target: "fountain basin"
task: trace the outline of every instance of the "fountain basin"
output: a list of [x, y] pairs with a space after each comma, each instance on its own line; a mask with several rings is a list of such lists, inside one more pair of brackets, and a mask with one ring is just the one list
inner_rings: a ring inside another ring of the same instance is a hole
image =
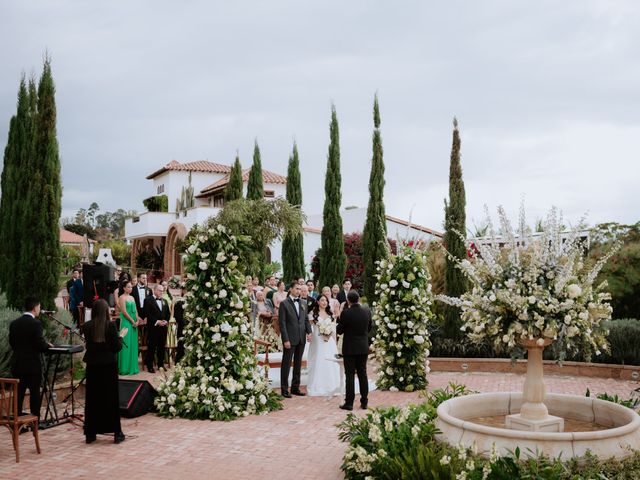
[[519, 447], [523, 456], [534, 456], [537, 452], [552, 457], [560, 457], [566, 460], [575, 457], [584, 456], [588, 451], [602, 459], [613, 457], [624, 458], [631, 455], [633, 449], [640, 449], [640, 415], [631, 409], [614, 403], [589, 397], [559, 394], [547, 394], [544, 400], [550, 415], [558, 416], [570, 421], [574, 420], [576, 424], [592, 424], [601, 430], [564, 432], [537, 432], [514, 430], [481, 424], [473, 420], [489, 417], [498, 417], [519, 413], [522, 402], [522, 392], [477, 394], [459, 397], [443, 402], [437, 409], [436, 425], [442, 433], [436, 436], [437, 439], [455, 445], [463, 444], [467, 447], [475, 445], [481, 455], [488, 457], [494, 443], [501, 457]]

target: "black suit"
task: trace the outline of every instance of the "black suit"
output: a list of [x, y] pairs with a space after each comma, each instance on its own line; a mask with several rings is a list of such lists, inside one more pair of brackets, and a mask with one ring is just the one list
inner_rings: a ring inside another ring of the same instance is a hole
[[344, 290], [340, 290], [337, 295], [336, 298], [340, 304], [341, 304], [347, 301], [347, 292]]
[[[147, 320], [147, 350], [146, 365], [149, 370], [153, 368], [154, 357], [157, 361], [158, 367], [164, 366], [165, 350], [168, 327], [156, 325], [157, 321], [162, 320], [169, 321], [170, 317], [170, 309], [166, 301], [162, 298], [158, 299], [154, 296], [149, 296], [145, 299], [144, 308], [144, 316]], [[158, 300], [161, 302], [162, 308], [159, 307]]]
[[366, 406], [368, 402], [368, 381], [366, 367], [366, 363], [369, 351], [368, 334], [372, 327], [372, 318], [370, 310], [358, 304], [354, 304], [344, 309], [337, 323], [337, 333], [344, 335], [342, 347], [346, 380], [346, 386], [345, 405], [352, 406], [355, 398], [354, 378], [356, 373], [359, 381], [361, 404]]
[[[144, 311], [144, 302], [146, 298], [152, 294], [151, 289], [145, 286], [144, 293], [145, 291], [144, 297], [141, 302], [139, 285], [135, 285], [137, 286], [133, 287], [131, 295], [135, 300], [139, 318], [145, 318]], [[118, 293], [122, 296], [122, 291]]]
[[283, 355], [281, 369], [281, 389], [288, 392], [288, 380], [292, 357], [293, 359], [293, 374], [291, 386], [293, 391], [299, 390], [300, 384], [302, 358], [306, 344], [306, 334], [310, 334], [312, 330], [308, 318], [306, 301], [300, 299], [299, 304], [299, 308], [297, 311], [294, 301], [292, 297], [288, 297], [285, 301], [281, 302], [278, 311], [278, 319], [283, 343], [290, 342], [290, 348], [283, 347]]
[[48, 350], [49, 345], [44, 338], [40, 321], [26, 313], [17, 319], [11, 322], [9, 329], [9, 343], [13, 350], [11, 365], [12, 375], [20, 380], [18, 392], [18, 404], [21, 411], [26, 391], [29, 388], [30, 396], [30, 410], [32, 415], [40, 416], [40, 388], [42, 377], [42, 370], [40, 353]]

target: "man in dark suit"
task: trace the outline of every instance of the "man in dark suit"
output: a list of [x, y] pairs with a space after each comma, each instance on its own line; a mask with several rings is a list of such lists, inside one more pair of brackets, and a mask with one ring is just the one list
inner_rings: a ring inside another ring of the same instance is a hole
[[372, 318], [371, 311], [367, 308], [362, 307], [359, 303], [359, 293], [354, 289], [350, 289], [347, 298], [349, 307], [343, 310], [337, 324], [337, 333], [343, 335], [342, 353], [344, 362], [346, 390], [345, 403], [339, 407], [345, 410], [352, 410], [355, 397], [355, 391], [354, 378], [357, 373], [359, 383], [361, 408], [366, 409], [368, 404], [368, 382], [366, 364], [369, 351], [368, 334], [372, 327]]
[[140, 318], [144, 318], [144, 306], [145, 300], [148, 296], [152, 295], [151, 289], [147, 285], [147, 275], [144, 273], [138, 273], [137, 277], [138, 281], [137, 285], [133, 287], [131, 295], [132, 295], [136, 302], [136, 306], [138, 311], [138, 315]]
[[[312, 329], [309, 321], [306, 302], [300, 298], [300, 285], [295, 281], [290, 284], [289, 295], [286, 300], [281, 302], [278, 309], [278, 319], [283, 345], [283, 353], [281, 369], [281, 391], [283, 397], [290, 399], [292, 395], [304, 396], [300, 389], [301, 365], [306, 342], [310, 340]], [[293, 375], [291, 385], [291, 392], [289, 392], [288, 381], [292, 358], [293, 360]]]
[[336, 298], [341, 305], [345, 302], [347, 301], [347, 296], [352, 286], [351, 280], [347, 278], [346, 280], [345, 278], [342, 285], [343, 289], [339, 291]]
[[165, 349], [167, 336], [168, 324], [170, 317], [170, 308], [166, 301], [162, 298], [164, 290], [163, 286], [159, 284], [154, 287], [153, 295], [146, 298], [144, 305], [144, 315], [147, 320], [147, 351], [146, 362], [147, 370], [151, 373], [155, 372], [153, 367], [154, 357], [157, 361], [158, 367], [164, 367]]
[[42, 376], [42, 369], [40, 357], [40, 353], [47, 351], [52, 345], [44, 340], [41, 323], [37, 318], [40, 313], [40, 301], [33, 297], [28, 297], [25, 302], [25, 313], [17, 319], [11, 322], [9, 329], [9, 342], [13, 352], [11, 363], [12, 376], [19, 379], [18, 398], [18, 406], [21, 411], [27, 388], [29, 389], [30, 397], [30, 411], [32, 415], [40, 417], [40, 388]]

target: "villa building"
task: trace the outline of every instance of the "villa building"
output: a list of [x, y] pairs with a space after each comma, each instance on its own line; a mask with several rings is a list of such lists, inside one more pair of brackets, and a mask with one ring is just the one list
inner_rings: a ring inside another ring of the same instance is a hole
[[[161, 267], [164, 277], [183, 274], [183, 270], [180, 253], [176, 248], [177, 243], [185, 238], [189, 230], [196, 224], [202, 224], [209, 218], [218, 214], [224, 204], [224, 190], [229, 180], [231, 166], [205, 161], [183, 163], [174, 160], [150, 174], [146, 178], [153, 181], [151, 195], [143, 201], [148, 210], [136, 217], [127, 219], [125, 223], [125, 236], [132, 244], [131, 265], [135, 265], [143, 251], [163, 257]], [[387, 215], [387, 230], [390, 238], [405, 238], [431, 241], [442, 237], [442, 233]], [[304, 231], [304, 247], [305, 263], [309, 264], [320, 244], [322, 224], [322, 214], [308, 216]], [[264, 198], [284, 197], [286, 193], [286, 177], [263, 169]], [[359, 232], [363, 230], [366, 218], [366, 208], [348, 208], [342, 211], [344, 233]], [[267, 260], [281, 262], [281, 242], [277, 241], [268, 247]], [[249, 168], [243, 171], [243, 191], [246, 196]]]

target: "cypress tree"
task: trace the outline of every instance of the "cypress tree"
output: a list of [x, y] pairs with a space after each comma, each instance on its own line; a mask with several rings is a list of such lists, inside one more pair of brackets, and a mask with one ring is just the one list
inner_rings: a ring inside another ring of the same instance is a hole
[[[285, 282], [305, 275], [305, 269], [303, 243], [303, 236], [301, 232], [292, 234], [285, 232], [282, 245], [282, 259], [283, 271]], [[297, 144], [294, 142], [292, 155], [290, 155], [288, 164], [286, 194], [286, 199], [292, 206], [301, 207], [302, 201], [302, 193]]]
[[243, 185], [241, 163], [240, 165], [239, 155], [236, 155], [235, 161], [230, 173], [229, 180], [224, 192], [225, 202], [229, 202], [243, 198], [242, 197], [243, 191]]
[[247, 190], [247, 200], [261, 200], [264, 196], [263, 180], [262, 171], [260, 150], [256, 139], [254, 147], [253, 162], [249, 175]]
[[380, 118], [377, 94], [374, 98], [374, 112], [373, 154], [369, 184], [369, 198], [366, 221], [363, 234], [364, 294], [370, 303], [376, 299], [375, 292], [376, 281], [375, 277], [376, 269], [376, 262], [386, 258], [388, 253], [386, 222], [384, 199], [384, 188], [385, 184], [384, 175], [385, 170], [380, 130]]
[[61, 260], [59, 238], [59, 225], [62, 189], [60, 175], [60, 164], [56, 128], [55, 87], [51, 70], [50, 60], [46, 58], [37, 91], [37, 113], [34, 124], [31, 173], [28, 177], [31, 187], [27, 196], [22, 223], [23, 244], [21, 254], [21, 268], [23, 272], [21, 294], [28, 292], [40, 298], [44, 308], [54, 308], [57, 295]]
[[335, 284], [341, 284], [345, 273], [346, 265], [346, 256], [344, 250], [343, 230], [342, 219], [340, 214], [341, 196], [340, 152], [339, 139], [339, 129], [335, 106], [331, 106], [330, 141], [328, 153], [327, 168], [325, 179], [325, 199], [323, 211], [323, 226], [321, 234], [321, 246], [318, 289]]
[[[461, 260], [467, 257], [466, 245], [459, 235], [465, 235], [466, 229], [466, 216], [465, 211], [466, 203], [465, 192], [460, 159], [460, 148], [461, 144], [457, 120], [454, 116], [453, 125], [453, 136], [450, 160], [449, 185], [449, 202], [445, 201], [445, 227], [444, 240], [445, 246], [451, 255]], [[467, 283], [463, 274], [451, 259], [447, 258], [445, 270], [445, 295], [458, 297], [466, 291]], [[448, 305], [445, 310], [445, 321], [444, 325], [445, 335], [450, 338], [457, 338], [461, 336], [460, 328], [461, 324], [459, 308]]]

